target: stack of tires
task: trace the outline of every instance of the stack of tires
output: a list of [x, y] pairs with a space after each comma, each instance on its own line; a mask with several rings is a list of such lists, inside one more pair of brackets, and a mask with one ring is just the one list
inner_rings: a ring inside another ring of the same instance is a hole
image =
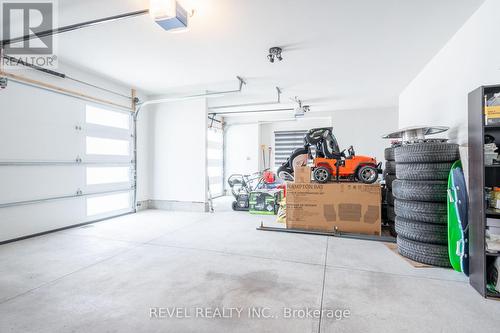
[[396, 178], [395, 147], [390, 147], [385, 149], [385, 167], [383, 175], [386, 185], [385, 204], [386, 202], [386, 216], [388, 225], [391, 235], [396, 236], [395, 223], [395, 219], [394, 198], [392, 188], [393, 183]]
[[449, 267], [447, 227], [447, 180], [453, 162], [459, 159], [458, 145], [445, 142], [432, 141], [405, 145], [395, 149], [396, 173], [397, 178], [392, 185], [396, 218], [395, 224], [398, 235], [397, 239], [399, 254], [418, 262], [436, 266]]

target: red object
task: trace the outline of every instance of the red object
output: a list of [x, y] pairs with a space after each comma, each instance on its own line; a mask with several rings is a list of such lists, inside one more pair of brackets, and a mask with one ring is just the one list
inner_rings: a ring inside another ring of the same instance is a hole
[[286, 198], [286, 183], [282, 184], [281, 184], [277, 186], [277, 189], [279, 189], [283, 190], [283, 198]]
[[276, 179], [275, 178], [275, 174], [271, 171], [265, 171], [263, 174], [264, 182], [267, 184], [271, 184], [275, 183]]

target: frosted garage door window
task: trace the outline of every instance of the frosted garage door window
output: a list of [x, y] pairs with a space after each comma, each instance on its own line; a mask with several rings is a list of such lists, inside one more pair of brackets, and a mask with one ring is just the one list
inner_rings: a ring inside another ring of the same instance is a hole
[[128, 156], [130, 151], [129, 146], [129, 141], [103, 138], [91, 137], [86, 137], [86, 154], [91, 155], [107, 155], [124, 156]]
[[215, 160], [219, 161], [223, 160], [223, 151], [219, 149], [207, 149], [207, 158], [210, 160]]
[[87, 104], [86, 109], [86, 121], [87, 123], [118, 128], [125, 129], [129, 130], [130, 126], [130, 115], [123, 113], [111, 111], [99, 108]]
[[208, 141], [212, 142], [221, 143], [223, 142], [223, 136], [221, 131], [217, 131], [212, 129], [209, 129], [207, 133], [207, 135]]
[[224, 170], [220, 167], [208, 167], [207, 170], [208, 176], [211, 177], [216, 177], [221, 175], [223, 171]]
[[115, 211], [126, 209], [130, 207], [130, 193], [119, 193], [121, 194], [116, 194], [98, 197], [87, 198], [87, 216], [92, 216]]
[[88, 167], [86, 170], [87, 181], [87, 185], [109, 184], [116, 183], [125, 183], [130, 181], [130, 167]]

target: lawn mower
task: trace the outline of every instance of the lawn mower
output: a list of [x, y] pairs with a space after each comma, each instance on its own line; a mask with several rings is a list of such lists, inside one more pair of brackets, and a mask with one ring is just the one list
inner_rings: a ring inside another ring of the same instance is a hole
[[[382, 172], [381, 168], [381, 163], [377, 163], [376, 159], [364, 156], [356, 156], [353, 146], [348, 149], [348, 156], [345, 151], [340, 151], [338, 143], [333, 133], [333, 128], [319, 128], [312, 129], [304, 136], [304, 147], [296, 149], [289, 158], [278, 170], [278, 176], [283, 179], [288, 180], [293, 180], [293, 168], [299, 165], [306, 165], [308, 159], [313, 159], [313, 173], [314, 179], [320, 183], [326, 183], [332, 180], [334, 176], [336, 180], [345, 179], [370, 184], [374, 183], [378, 179], [378, 175]], [[314, 148], [314, 159], [311, 149]]]
[[259, 187], [263, 179], [261, 174], [262, 173], [258, 172], [251, 175], [233, 174], [228, 179], [228, 184], [235, 199], [235, 200], [232, 204], [232, 209], [236, 211], [248, 211], [249, 207], [250, 193]]
[[280, 192], [285, 190], [285, 185], [281, 180], [277, 179], [272, 171], [266, 170], [263, 172], [258, 172], [251, 175], [245, 175], [237, 174], [231, 175], [228, 179], [228, 183], [235, 200], [232, 204], [233, 211], [249, 211], [251, 207], [251, 199], [254, 205], [260, 202], [257, 198], [264, 198], [264, 195], [255, 195], [255, 193], [275, 193], [276, 191]]

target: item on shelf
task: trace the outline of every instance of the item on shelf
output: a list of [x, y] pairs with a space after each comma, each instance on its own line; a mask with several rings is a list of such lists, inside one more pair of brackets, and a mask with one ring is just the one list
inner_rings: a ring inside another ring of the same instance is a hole
[[495, 209], [500, 209], [500, 187], [493, 187], [490, 193], [490, 203], [489, 207]]
[[500, 93], [497, 93], [489, 95], [487, 94], [484, 96], [486, 108], [485, 106], [485, 125], [493, 125], [500, 124]]
[[270, 215], [274, 215], [278, 214], [279, 206], [279, 202], [281, 201], [281, 197], [282, 191], [277, 189], [259, 189], [261, 190], [251, 191], [249, 198], [249, 212], [252, 214]]
[[488, 267], [487, 272], [487, 282], [489, 289], [493, 292], [500, 293], [500, 257], [497, 257], [492, 264]]
[[495, 164], [495, 163], [498, 158], [498, 146], [494, 143], [484, 144], [484, 153], [485, 165], [491, 165]]
[[469, 243], [468, 199], [465, 176], [464, 175], [461, 161], [457, 161], [453, 165], [449, 174], [448, 183], [448, 203], [447, 207], [448, 215], [448, 226], [447, 230], [449, 255], [450, 261], [454, 270], [469, 275]]
[[491, 196], [492, 188], [488, 187], [485, 187], [484, 190], [484, 195], [486, 203], [486, 207], [493, 208], [492, 205], [492, 198]]
[[500, 235], [500, 219], [496, 218], [487, 218], [486, 222], [487, 230], [490, 234], [495, 235]]
[[500, 252], [500, 235], [494, 234], [492, 234], [487, 228], [486, 233], [486, 250], [491, 253], [496, 253]]
[[495, 143], [496, 139], [492, 135], [486, 134], [484, 137], [484, 143], [486, 144], [490, 144]]

